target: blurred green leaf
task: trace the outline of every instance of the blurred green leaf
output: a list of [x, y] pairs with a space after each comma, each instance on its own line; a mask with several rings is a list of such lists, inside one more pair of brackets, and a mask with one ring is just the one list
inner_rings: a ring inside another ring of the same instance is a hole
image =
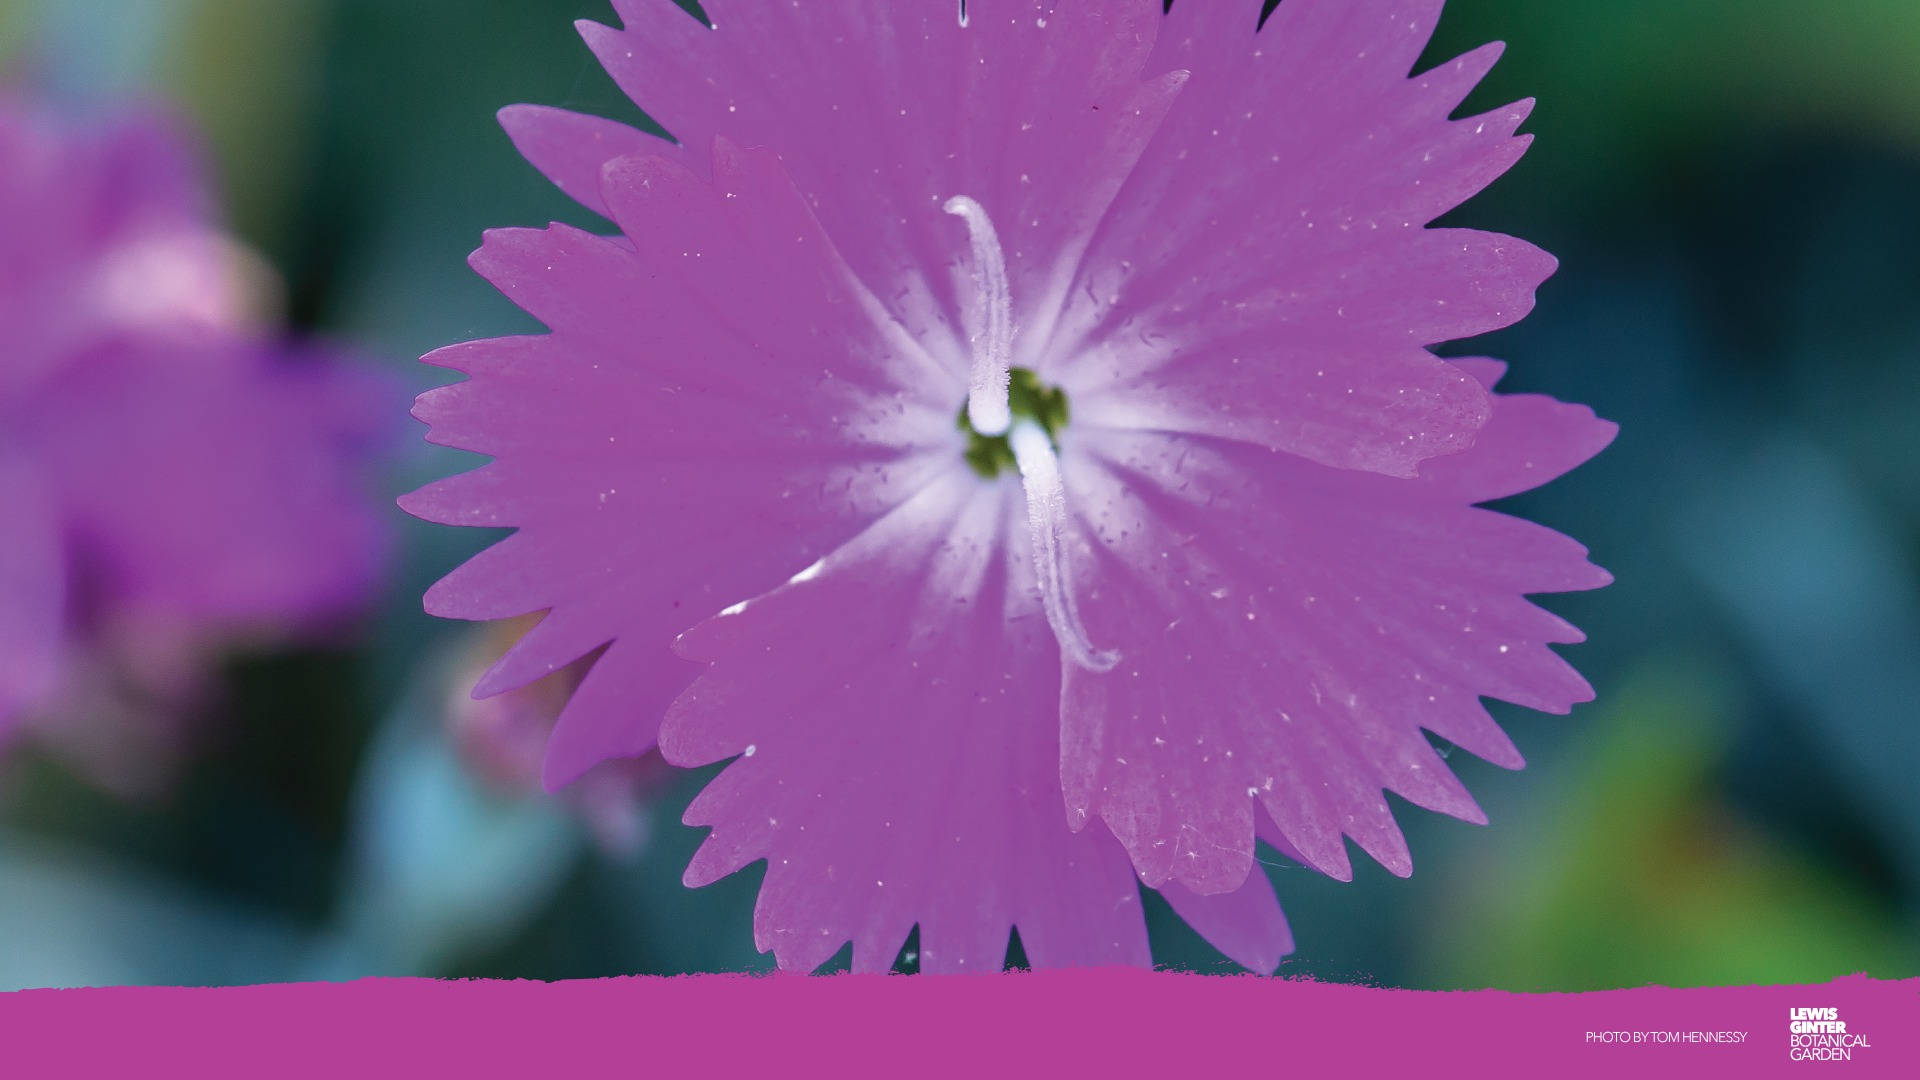
[[1587, 758], [1556, 805], [1549, 804], [1528, 842], [1510, 845], [1500, 862], [1450, 870], [1462, 879], [1457, 905], [1434, 924], [1432, 968], [1459, 986], [1569, 991], [1655, 984], [1679, 986], [1810, 982], [1861, 971], [1892, 977], [1914, 970], [1914, 949], [1901, 938], [1896, 915], [1804, 852], [1787, 849], [1730, 810], [1713, 777], [1727, 746], [1729, 702], [1699, 671], [1643, 668], [1593, 720]]

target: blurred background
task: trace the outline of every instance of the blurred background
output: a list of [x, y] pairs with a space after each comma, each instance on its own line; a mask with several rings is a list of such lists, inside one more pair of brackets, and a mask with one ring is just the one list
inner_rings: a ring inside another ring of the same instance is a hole
[[[1510, 48], [1468, 108], [1538, 96], [1530, 155], [1450, 223], [1498, 228], [1540, 243], [1563, 263], [1524, 324], [1453, 351], [1510, 359], [1505, 390], [1546, 391], [1621, 422], [1619, 441], [1590, 465], [1509, 508], [1580, 538], [1618, 579], [1608, 590], [1544, 600], [1591, 636], [1568, 653], [1600, 695], [1568, 719], [1494, 707], [1530, 765], [1513, 774], [1457, 753], [1452, 762], [1493, 819], [1483, 829], [1397, 804], [1417, 865], [1403, 882], [1363, 858], [1350, 885], [1289, 866], [1269, 866], [1300, 946], [1281, 973], [1418, 988], [1578, 989], [1820, 980], [1861, 970], [1888, 977], [1920, 973], [1920, 204], [1920, 5], [1910, 0], [1616, 0], [1607, 4], [1453, 0], [1423, 66], [1497, 38]], [[554, 978], [768, 969], [750, 941], [757, 868], [696, 892], [678, 881], [699, 834], [677, 819], [706, 776], [633, 766], [559, 800], [524, 785], [512, 718], [461, 706], [462, 684], [509, 639], [422, 615], [422, 589], [491, 538], [482, 532], [428, 526], [391, 511], [400, 556], [375, 612], [324, 645], [235, 652], [184, 761], [164, 782], [115, 791], [77, 751], [27, 739], [0, 758], [0, 986], [246, 983], [383, 974]], [[572, 19], [613, 20], [605, 0], [0, 0], [0, 80], [75, 99], [159, 98], [200, 127], [234, 231], [279, 273], [292, 327], [346, 343], [394, 378], [396, 453], [378, 479], [380, 501], [474, 461], [421, 444], [404, 402], [444, 377], [414, 360], [439, 344], [537, 328], [463, 265], [484, 227], [597, 222], [520, 160], [492, 119], [498, 106], [531, 101], [639, 120], [575, 35]], [[1218, 954], [1150, 900], [1156, 958], [1167, 967], [1227, 971]]]

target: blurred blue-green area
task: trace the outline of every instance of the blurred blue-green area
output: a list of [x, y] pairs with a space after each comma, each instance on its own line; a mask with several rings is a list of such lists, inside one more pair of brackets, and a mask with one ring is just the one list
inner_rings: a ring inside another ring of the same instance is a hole
[[[1530, 764], [1517, 774], [1452, 755], [1493, 824], [1473, 827], [1396, 804], [1417, 859], [1409, 881], [1356, 857], [1356, 881], [1343, 885], [1275, 859], [1269, 868], [1300, 944], [1281, 972], [1396, 986], [1558, 989], [1818, 980], [1854, 971], [1910, 976], [1920, 963], [1920, 246], [1920, 5], [1910, 0], [1617, 0], [1611, 3], [1453, 0], [1425, 64], [1497, 38], [1510, 48], [1469, 107], [1537, 96], [1529, 157], [1453, 220], [1523, 234], [1563, 261], [1524, 324], [1454, 351], [1510, 359], [1507, 389], [1552, 392], [1621, 422], [1619, 441], [1591, 465], [1510, 507], [1582, 539], [1619, 580], [1603, 592], [1545, 599], [1591, 635], [1569, 653], [1600, 693], [1570, 718], [1498, 712]], [[445, 734], [437, 672], [463, 631], [420, 613], [422, 588], [488, 539], [394, 514], [405, 557], [357, 647], [237, 658], [190, 768], [169, 790], [131, 801], [102, 794], [54, 757], [29, 751], [0, 764], [0, 986], [258, 982], [398, 973], [532, 978], [766, 969], [749, 930], [757, 870], [693, 891], [678, 880], [698, 835], [677, 820], [700, 775], [660, 789], [645, 846], [614, 857], [554, 800], [506, 795], [470, 776]], [[413, 359], [436, 345], [532, 327], [462, 263], [485, 227], [592, 221], [517, 157], [492, 115], [522, 100], [638, 119], [573, 33], [574, 18], [612, 19], [604, 0], [0, 0], [0, 70], [68, 97], [161, 96], [202, 126], [237, 230], [281, 271], [297, 326], [347, 341], [420, 390], [442, 378]], [[1224, 971], [1219, 956], [1154, 901], [1155, 955], [1168, 966]], [[392, 494], [472, 462], [422, 444], [386, 477]]]

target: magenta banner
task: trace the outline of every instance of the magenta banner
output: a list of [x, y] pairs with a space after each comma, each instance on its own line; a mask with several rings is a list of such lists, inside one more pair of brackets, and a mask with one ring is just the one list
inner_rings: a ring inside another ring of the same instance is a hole
[[1385, 1074], [1683, 1077], [1804, 1075], [1803, 1066], [1826, 1065], [1837, 1076], [1913, 1076], [1920, 1072], [1920, 979], [1881, 982], [1860, 975], [1814, 985], [1686, 989], [1650, 988], [1589, 993], [1423, 992], [1249, 977], [1211, 977], [1106, 969], [938, 979], [875, 976], [630, 978], [556, 983], [398, 979], [217, 989], [149, 988], [20, 991], [0, 999], [10, 1076], [152, 1072], [160, 1063], [204, 1075], [753, 1075], [808, 1071], [973, 1075], [1000, 1072], [1070, 1076], [1172, 1075], [1235, 1067], [1246, 1075]]

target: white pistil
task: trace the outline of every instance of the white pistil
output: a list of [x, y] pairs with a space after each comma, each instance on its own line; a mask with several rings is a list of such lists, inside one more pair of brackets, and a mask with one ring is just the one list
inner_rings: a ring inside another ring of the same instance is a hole
[[977, 201], [961, 194], [946, 201], [943, 210], [963, 219], [968, 229], [972, 250], [971, 274], [974, 288], [972, 324], [969, 328], [972, 351], [968, 403], [968, 422], [977, 433], [990, 437], [1005, 433], [1010, 426], [1009, 387], [1013, 332], [1011, 294], [1003, 252], [991, 220]]
[[1023, 420], [1011, 428], [1008, 439], [1022, 477], [1026, 500], [1031, 548], [1046, 618], [1065, 655], [1078, 665], [1093, 671], [1109, 671], [1119, 659], [1119, 653], [1094, 647], [1081, 620], [1068, 576], [1063, 550], [1067, 515], [1064, 487], [1058, 461], [1047, 433], [1035, 421]]
[[1034, 565], [1046, 618], [1066, 658], [1092, 671], [1107, 671], [1118, 662], [1119, 653], [1094, 647], [1082, 623], [1067, 572], [1064, 551], [1067, 512], [1063, 479], [1049, 434], [1037, 422], [1025, 418], [1015, 425], [1010, 408], [1010, 376], [1013, 334], [1011, 293], [1003, 251], [992, 223], [983, 207], [974, 199], [960, 194], [945, 201], [944, 212], [962, 218], [968, 228], [972, 251], [971, 274], [974, 292], [969, 332], [972, 351], [966, 419], [975, 433], [988, 438], [1006, 434], [1023, 480]]

